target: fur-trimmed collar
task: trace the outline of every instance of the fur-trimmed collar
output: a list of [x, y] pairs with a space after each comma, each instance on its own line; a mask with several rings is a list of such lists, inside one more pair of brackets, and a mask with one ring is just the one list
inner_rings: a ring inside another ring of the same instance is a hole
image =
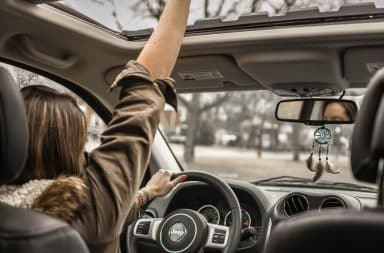
[[86, 205], [87, 189], [82, 180], [77, 177], [62, 177], [55, 180], [32, 180], [23, 185], [18, 186], [14, 185], [0, 185], [0, 202], [19, 208], [27, 208], [42, 212], [47, 214], [64, 220], [70, 223], [72, 223], [78, 219], [82, 219], [84, 213], [86, 209]]
[[34, 201], [44, 190], [54, 182], [54, 180], [33, 180], [28, 182], [23, 185], [0, 185], [0, 202], [16, 207], [21, 208], [31, 208]]

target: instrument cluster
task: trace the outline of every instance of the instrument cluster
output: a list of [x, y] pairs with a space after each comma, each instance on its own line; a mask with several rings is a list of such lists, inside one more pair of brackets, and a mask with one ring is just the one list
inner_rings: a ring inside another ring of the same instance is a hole
[[[220, 225], [230, 226], [232, 223], [232, 218], [231, 211], [227, 211], [224, 216], [215, 205], [202, 205], [197, 211], [205, 217], [209, 224], [210, 223]], [[241, 210], [242, 216], [242, 228], [248, 228], [251, 226], [252, 222], [252, 218], [249, 212], [246, 210], [242, 208]]]

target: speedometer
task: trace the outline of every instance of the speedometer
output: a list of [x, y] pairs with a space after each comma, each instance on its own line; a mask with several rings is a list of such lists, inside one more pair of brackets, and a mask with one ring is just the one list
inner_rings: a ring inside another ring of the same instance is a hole
[[204, 205], [198, 209], [198, 212], [203, 215], [206, 219], [208, 223], [214, 224], [218, 225], [220, 222], [220, 214], [218, 210], [215, 206], [211, 205]]
[[[242, 229], [247, 228], [251, 226], [252, 220], [250, 214], [246, 210], [242, 209], [241, 208], [242, 222]], [[232, 213], [230, 210], [226, 215], [224, 221], [225, 226], [230, 226], [232, 223]]]

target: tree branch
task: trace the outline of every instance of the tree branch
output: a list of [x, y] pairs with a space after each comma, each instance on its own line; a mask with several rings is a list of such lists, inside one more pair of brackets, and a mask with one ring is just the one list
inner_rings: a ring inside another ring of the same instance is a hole
[[220, 16], [224, 6], [225, 0], [221, 0], [221, 2], [220, 2], [218, 7], [215, 13], [216, 18], [218, 16]]
[[238, 9], [237, 9], [240, 3], [240, 0], [236, 0], [238, 1], [234, 2], [232, 6], [228, 11], [226, 15], [236, 14], [238, 13]]
[[209, 0], [205, 0], [204, 3], [204, 17], [207, 18], [211, 16], [209, 10]]
[[192, 103], [183, 97], [182, 96], [178, 96], [178, 100], [186, 107], [188, 111], [192, 111], [192, 105], [193, 107]]
[[116, 25], [119, 30], [123, 30], [123, 26], [120, 21], [117, 15], [117, 8], [114, 0], [109, 0], [113, 9], [113, 13], [112, 14], [115, 20]]
[[259, 4], [259, 0], [253, 0], [251, 7], [251, 13], [253, 13], [257, 11], [257, 5]]
[[[114, 0], [110, 0], [106, 1], [109, 2], [112, 8], [112, 16], [114, 17], [115, 23], [118, 29], [119, 30], [123, 30], [123, 27], [117, 15], [117, 9], [116, 4]], [[104, 5], [105, 2], [100, 0], [91, 0], [91, 2]]]
[[214, 101], [213, 102], [203, 106], [203, 107], [198, 110], [201, 112], [207, 111], [220, 105], [224, 102], [229, 98], [228, 94], [225, 94], [225, 95], [219, 98], [218, 98]]
[[[146, 7], [150, 15], [158, 20], [160, 19], [161, 14], [159, 14], [159, 10], [156, 10], [152, 5], [149, 0], [143, 0], [143, 3]], [[158, 0], [159, 1], [159, 5], [160, 7], [160, 2], [163, 0]]]

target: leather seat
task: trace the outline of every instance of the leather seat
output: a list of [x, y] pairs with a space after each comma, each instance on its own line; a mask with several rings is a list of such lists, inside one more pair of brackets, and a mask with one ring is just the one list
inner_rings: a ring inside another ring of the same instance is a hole
[[[84, 253], [89, 252], [86, 245], [78, 233], [66, 223], [43, 214], [27, 210], [11, 207], [4, 204], [0, 204], [0, 252], [15, 253], [23, 252], [34, 253], [67, 253], [71, 252], [76, 253]], [[28, 144], [28, 127], [23, 100], [19, 91], [8, 71], [4, 68], [0, 66], [0, 184], [11, 184], [18, 176], [22, 170], [26, 159]]]
[[384, 102], [383, 98], [384, 90], [384, 70], [380, 70], [371, 80], [357, 119], [352, 139], [351, 161], [353, 174], [357, 180], [373, 183], [379, 182], [379, 192], [378, 207], [360, 212], [348, 210], [336, 210], [325, 212], [308, 212], [288, 219], [281, 222], [274, 227], [267, 243], [266, 253], [312, 253], [371, 252], [384, 252], [384, 243], [381, 238], [384, 234], [383, 189], [383, 174], [379, 169], [384, 163], [379, 163], [384, 157]]

